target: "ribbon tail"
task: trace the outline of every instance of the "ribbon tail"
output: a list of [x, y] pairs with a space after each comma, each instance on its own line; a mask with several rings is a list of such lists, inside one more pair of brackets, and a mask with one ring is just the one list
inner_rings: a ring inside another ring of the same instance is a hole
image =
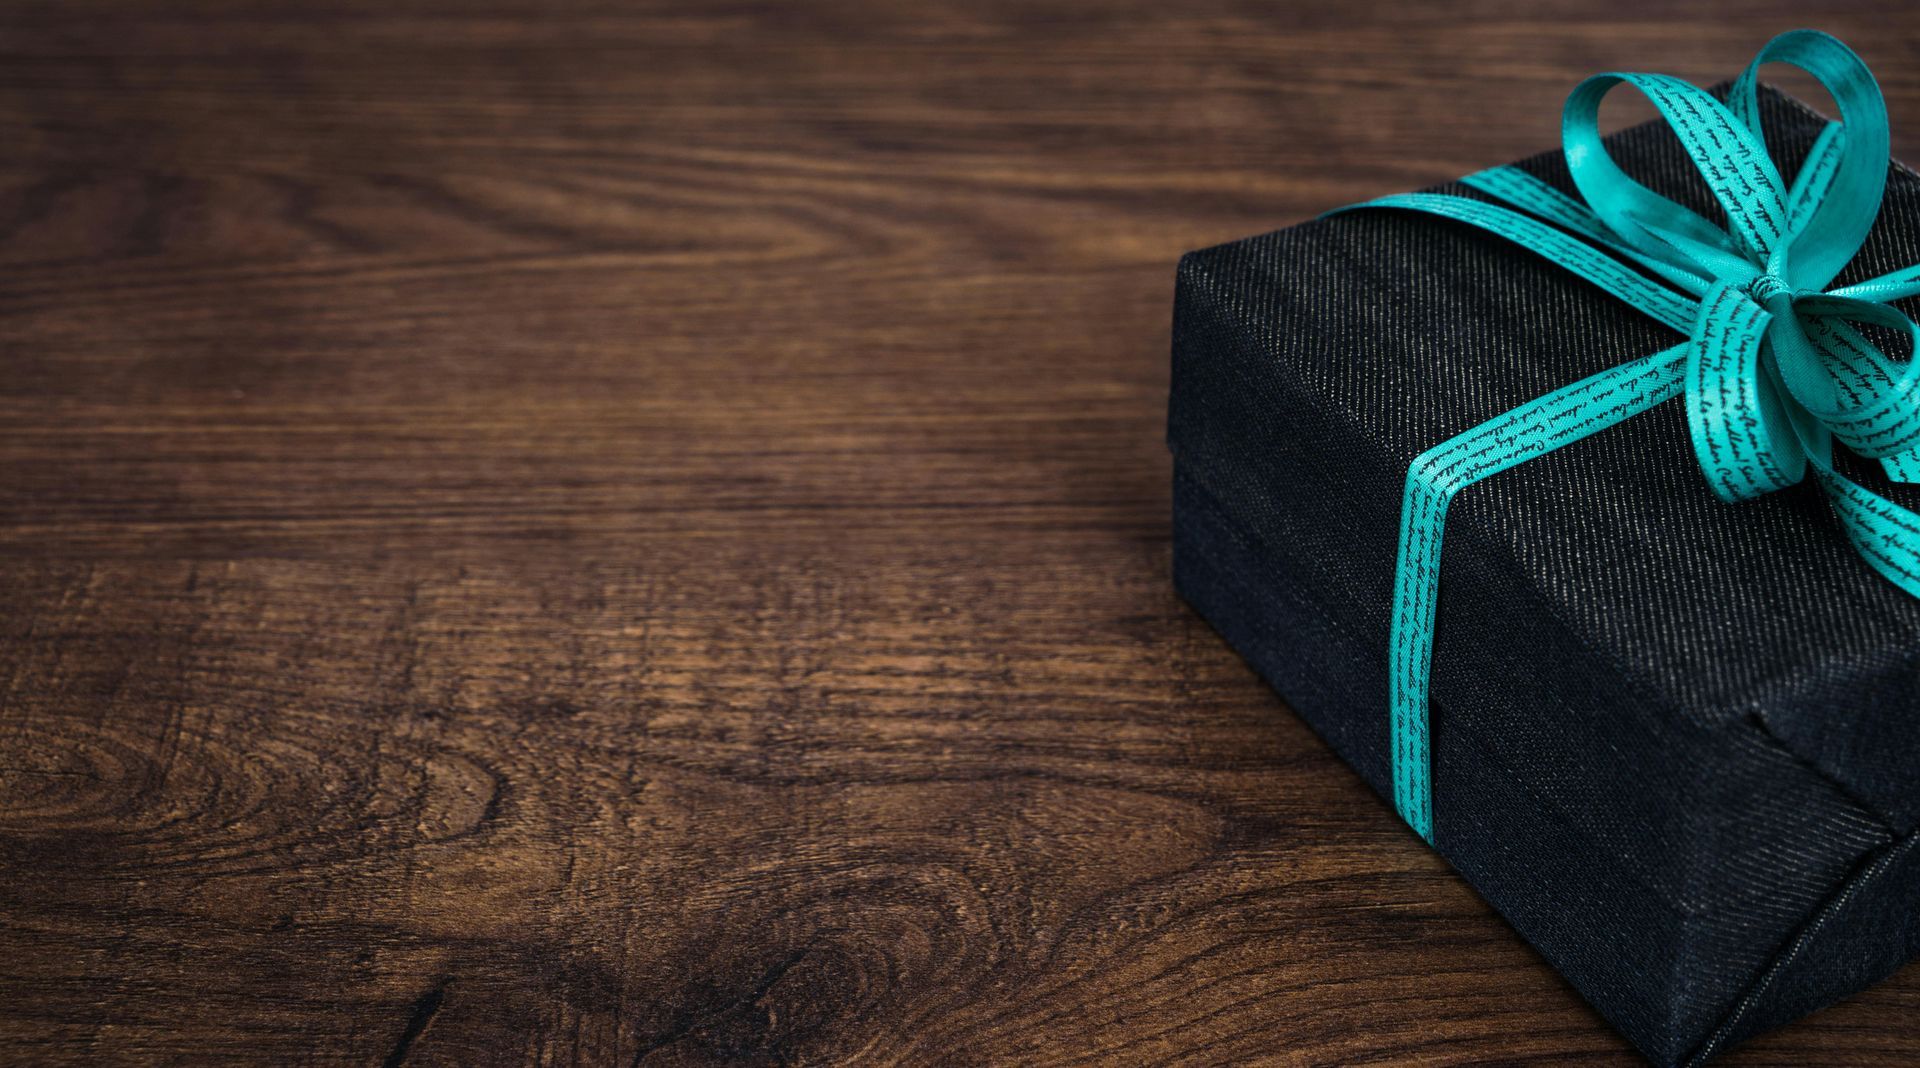
[[1885, 303], [1920, 294], [1920, 265], [1915, 265], [1856, 283], [1831, 290], [1831, 295]]
[[1882, 458], [1880, 462], [1883, 470], [1890, 481], [1909, 484], [1920, 482], [1920, 447], [1916, 449]]
[[[1807, 333], [1813, 355], [1819, 360], [1839, 406], [1834, 412], [1816, 413], [1831, 431], [1859, 455], [1878, 459], [1888, 478], [1897, 483], [1920, 482], [1920, 411], [1913, 402], [1920, 385], [1920, 368], [1910, 358], [1902, 364], [1893, 363], [1846, 319], [1834, 315], [1815, 318]], [[1885, 321], [1896, 326], [1907, 326], [1907, 322], [1888, 313]]]
[[1920, 599], [1920, 515], [1883, 497], [1840, 473], [1833, 464], [1831, 438], [1822, 427], [1815, 427], [1813, 439], [1802, 435], [1811, 467], [1852, 546], [1867, 564], [1909, 595]]
[[1911, 596], [1920, 597], [1920, 516], [1854, 482], [1834, 469], [1825, 457], [1811, 457], [1817, 477], [1824, 488], [1850, 542], [1868, 564]]
[[1392, 767], [1395, 806], [1405, 821], [1430, 844], [1433, 839], [1429, 706], [1432, 646], [1438, 607], [1440, 565], [1446, 512], [1457, 492], [1474, 483], [1634, 417], [1680, 394], [1688, 361], [1689, 345], [1679, 345], [1586, 378], [1483, 423], [1420, 454], [1410, 466], [1404, 494], [1389, 640], [1389, 690]]

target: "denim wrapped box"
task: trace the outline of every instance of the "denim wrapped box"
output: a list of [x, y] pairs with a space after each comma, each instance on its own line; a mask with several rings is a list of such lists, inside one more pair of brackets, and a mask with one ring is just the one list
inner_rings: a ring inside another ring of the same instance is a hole
[[[1446, 859], [1620, 1031], [1656, 1064], [1694, 1063], [1886, 977], [1920, 949], [1920, 603], [1862, 563], [1812, 480], [1735, 505], [1715, 498], [1696, 463], [1677, 401], [1491, 478], [1460, 495], [1449, 519], [1430, 683], [1434, 842]], [[1174, 457], [1174, 579], [1184, 596], [1375, 790], [1391, 797], [1387, 653], [1403, 480], [1415, 455], [1445, 439], [1582, 377], [1678, 344], [1683, 337], [1538, 257], [1481, 230], [1429, 214], [1363, 210], [1188, 254], [1178, 268], [1169, 441]], [[1668, 127], [1650, 123], [1606, 138], [1615, 160], [1650, 188], [1709, 217], [1723, 216]], [[1920, 176], [1894, 164], [1874, 231], [1838, 281], [1860, 280], [1920, 262]], [[1767, 148], [1788, 180], [1807, 157], [1826, 120], [1793, 99], [1761, 89]], [[1576, 192], [1563, 155], [1549, 152], [1514, 165], [1566, 194]], [[1920, 505], [1920, 485], [1873, 487], [1908, 508]], [[1865, 483], [1878, 472], [1844, 453], [1835, 462]], [[1437, 190], [1492, 202], [1475, 188], [1453, 182]]]

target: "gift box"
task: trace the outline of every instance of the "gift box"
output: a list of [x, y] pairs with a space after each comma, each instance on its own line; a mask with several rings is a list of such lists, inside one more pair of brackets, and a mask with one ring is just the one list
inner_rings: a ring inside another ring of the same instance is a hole
[[[1448, 514], [1432, 643], [1429, 724], [1433, 845], [1585, 997], [1655, 1064], [1693, 1063], [1877, 981], [1920, 951], [1920, 601], [1864, 562], [1814, 478], [1734, 504], [1712, 492], [1690, 439], [1687, 407], [1675, 399], [1463, 491]], [[1395, 799], [1389, 684], [1397, 555], [1408, 466], [1425, 450], [1572, 382], [1688, 341], [1685, 334], [1488, 230], [1430, 213], [1362, 209], [1185, 255], [1178, 268], [1168, 440], [1175, 458], [1174, 567], [1178, 590], [1338, 753], [1386, 798]], [[1655, 121], [1605, 138], [1612, 157], [1649, 189], [1724, 225], [1727, 217], [1668, 122]], [[1882, 275], [1920, 262], [1920, 176], [1893, 164], [1874, 228], [1835, 285]], [[1801, 103], [1763, 86], [1756, 96], [1767, 152], [1791, 182], [1829, 122]], [[1836, 466], [1906, 508], [1920, 507], [1920, 487], [1890, 483], [1865, 460], [1840, 451]], [[1546, 152], [1511, 167], [1570, 198], [1580, 195], [1563, 152]], [[1479, 183], [1452, 182], [1432, 191], [1513, 208]]]

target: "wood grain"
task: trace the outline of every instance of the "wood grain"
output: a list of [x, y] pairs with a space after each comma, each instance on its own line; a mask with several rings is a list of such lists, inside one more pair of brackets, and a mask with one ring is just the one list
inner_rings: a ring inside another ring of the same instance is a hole
[[[15, 1063], [770, 1063], [1329, 1064], [1632, 1063], [1627, 1047], [1319, 743], [1170, 590], [1163, 422], [1172, 266], [1177, 254], [1551, 146], [1562, 94], [1586, 72], [1626, 67], [1724, 79], [1770, 34], [1805, 20], [1804, 4], [1012, 3], [454, 3], [14, 2], [0, 21], [0, 952], [0, 1058]], [[1913, 1064], [1920, 1056], [1920, 970], [1914, 970], [1728, 1057], [1739, 1065]], [[1920, 159], [1920, 15], [1861, 0], [1822, 5], [1821, 24], [1855, 41], [1884, 80], [1902, 154]]]

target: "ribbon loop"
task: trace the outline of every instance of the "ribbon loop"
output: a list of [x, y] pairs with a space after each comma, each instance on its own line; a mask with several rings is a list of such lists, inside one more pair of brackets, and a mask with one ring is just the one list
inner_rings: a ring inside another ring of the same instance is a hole
[[[1708, 277], [1747, 277], [1757, 272], [1786, 234], [1789, 220], [1783, 183], [1762, 142], [1719, 101], [1683, 81], [1663, 75], [1614, 73], [1587, 78], [1569, 97], [1562, 117], [1566, 157], [1575, 185], [1600, 217], [1629, 243], [1655, 258], [1680, 258]], [[1642, 185], [1624, 173], [1608, 154], [1598, 128], [1599, 105], [1609, 90], [1625, 83], [1645, 94], [1668, 123], [1728, 217], [1731, 233]]]
[[1819, 31], [1797, 30], [1779, 35], [1764, 46], [1733, 86], [1729, 101], [1755, 139], [1762, 137], [1757, 102], [1758, 68], [1773, 61], [1798, 67], [1819, 82], [1834, 99], [1841, 121], [1828, 129], [1816, 146], [1796, 182], [1795, 194], [1803, 194], [1810, 209], [1798, 222], [1789, 247], [1783, 250], [1792, 273], [1781, 272], [1800, 289], [1823, 289], [1852, 260], [1873, 225], [1883, 196], [1891, 149], [1888, 117], [1881, 91], [1866, 64], [1840, 40]]

